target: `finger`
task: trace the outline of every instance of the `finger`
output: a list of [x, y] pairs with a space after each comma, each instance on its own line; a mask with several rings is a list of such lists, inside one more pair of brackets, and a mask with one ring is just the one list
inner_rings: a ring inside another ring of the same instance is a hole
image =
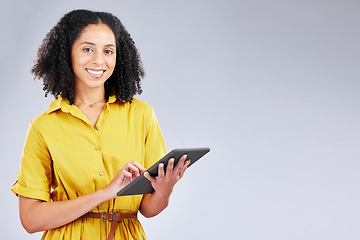
[[164, 180], [163, 179], [165, 178], [164, 165], [163, 163], [160, 163], [158, 167], [158, 179]]
[[121, 175], [122, 175], [122, 178], [125, 182], [125, 180], [129, 180], [132, 181], [132, 173], [126, 170], [124, 170]]
[[141, 174], [147, 170], [147, 169], [142, 166], [141, 164], [136, 161], [133, 161], [132, 164], [134, 164], [139, 170]]
[[131, 181], [139, 176], [139, 170], [133, 164], [129, 163], [128, 163], [117, 173], [121, 176], [119, 177], [125, 181], [127, 177], [129, 181]]
[[144, 171], [144, 177], [150, 181], [152, 183], [156, 181], [156, 179], [149, 174], [150, 173], [146, 171], [145, 173]]
[[189, 165], [191, 161], [192, 160], [187, 160], [184, 165], [179, 175], [180, 178], [182, 178], [184, 174], [187, 169], [187, 168]]
[[138, 177], [140, 175], [140, 171], [138, 167], [132, 163], [127, 163], [125, 166], [125, 170], [129, 171], [131, 173], [135, 176]]
[[168, 176], [170, 176], [172, 174], [174, 167], [174, 160], [175, 162], [174, 158], [171, 158], [168, 162], [166, 170], [166, 174], [165, 177]]
[[184, 164], [185, 161], [187, 157], [187, 155], [183, 155], [179, 160], [179, 162], [177, 163], [175, 171], [180, 174], [181, 170], [182, 171]]

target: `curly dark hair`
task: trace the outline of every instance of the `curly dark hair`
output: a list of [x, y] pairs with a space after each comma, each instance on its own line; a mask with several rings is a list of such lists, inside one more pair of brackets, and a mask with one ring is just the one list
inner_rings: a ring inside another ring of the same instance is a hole
[[113, 73], [105, 83], [105, 98], [114, 95], [123, 102], [131, 102], [134, 95], [142, 93], [140, 82], [144, 76], [144, 72], [138, 51], [133, 40], [118, 18], [109, 13], [103, 12], [95, 12], [87, 10], [75, 10], [64, 15], [53, 29], [47, 34], [38, 51], [37, 58], [31, 72], [39, 79], [43, 79], [43, 88], [46, 97], [50, 93], [56, 98], [60, 96], [69, 100], [70, 104], [73, 104], [75, 91], [74, 88], [74, 74], [71, 62], [71, 50], [74, 43], [80, 36], [84, 28], [90, 24], [105, 24], [111, 29], [115, 36], [116, 46], [116, 65]]

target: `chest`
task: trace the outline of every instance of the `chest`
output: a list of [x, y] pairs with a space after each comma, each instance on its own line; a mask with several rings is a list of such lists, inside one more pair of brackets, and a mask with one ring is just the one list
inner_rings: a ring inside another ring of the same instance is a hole
[[83, 186], [87, 184], [91, 185], [95, 182], [95, 186], [102, 185], [111, 180], [122, 167], [127, 163], [135, 160], [144, 166], [145, 156], [146, 132], [144, 127], [145, 125], [141, 119], [131, 117], [127, 114], [118, 113], [104, 110], [98, 118], [95, 128], [81, 119], [68, 114], [66, 121], [58, 122], [54, 122], [52, 129], [52, 134], [48, 134], [44, 135], [48, 144], [48, 149], [52, 159], [54, 172], [58, 179], [62, 179], [62, 181], [71, 181], [71, 186]]
[[98, 121], [100, 116], [104, 109], [105, 105], [105, 104], [100, 103], [102, 104], [92, 105], [79, 105], [78, 107], [82, 113], [89, 122], [91, 125], [95, 127]]

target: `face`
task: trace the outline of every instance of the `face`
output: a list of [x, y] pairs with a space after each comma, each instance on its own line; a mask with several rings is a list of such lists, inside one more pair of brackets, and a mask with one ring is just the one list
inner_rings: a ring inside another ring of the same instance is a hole
[[100, 88], [104, 88], [104, 83], [112, 74], [114, 70], [116, 62], [116, 44], [114, 35], [111, 29], [106, 24], [91, 24], [84, 28], [81, 35], [74, 43], [72, 47], [71, 60], [75, 78], [75, 90]]

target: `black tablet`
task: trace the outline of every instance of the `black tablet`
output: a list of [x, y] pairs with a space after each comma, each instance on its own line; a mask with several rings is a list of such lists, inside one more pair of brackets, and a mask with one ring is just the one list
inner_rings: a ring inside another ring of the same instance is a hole
[[[174, 165], [175, 167], [182, 155], [187, 155], [187, 159], [190, 159], [191, 161], [188, 167], [189, 167], [211, 150], [208, 148], [184, 148], [182, 149], [175, 149], [170, 152], [152, 166], [147, 170], [151, 176], [158, 176], [158, 166], [160, 163], [164, 163], [164, 169], [166, 172], [166, 167], [169, 159], [174, 158], [175, 160]], [[144, 177], [144, 174], [142, 174], [134, 180], [117, 193], [118, 196], [134, 195], [145, 194], [149, 194], [155, 191], [153, 188], [150, 181]]]

